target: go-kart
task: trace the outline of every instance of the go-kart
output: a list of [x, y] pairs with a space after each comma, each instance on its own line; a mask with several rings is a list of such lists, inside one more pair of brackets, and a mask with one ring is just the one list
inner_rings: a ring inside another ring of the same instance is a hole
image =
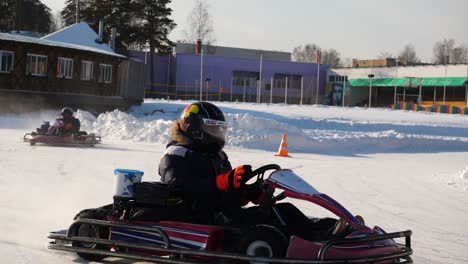
[[23, 141], [29, 143], [30, 145], [34, 145], [38, 143], [49, 145], [66, 146], [93, 146], [97, 144], [101, 143], [101, 137], [96, 135], [92, 133], [88, 134], [87, 132], [81, 131], [74, 135], [60, 135], [59, 130], [65, 124], [60, 120], [56, 120], [51, 126], [48, 122], [43, 122], [40, 128], [37, 128], [35, 132], [27, 133], [23, 136]]
[[[281, 168], [277, 165], [266, 165], [254, 171], [245, 178], [241, 188], [248, 189], [260, 186], [265, 189], [263, 199], [258, 207], [251, 207], [244, 210], [255, 210], [269, 217], [266, 221], [249, 225], [204, 225], [179, 221], [176, 212], [172, 214], [173, 221], [169, 221], [163, 217], [159, 221], [157, 213], [153, 215], [153, 221], [142, 216], [147, 209], [159, 211], [163, 215], [168, 211], [175, 212], [183, 206], [177, 192], [162, 184], [154, 183], [135, 183], [131, 188], [134, 192], [134, 196], [125, 198], [114, 196], [114, 203], [100, 208], [84, 210], [77, 214], [69, 229], [50, 233], [47, 237], [52, 240], [49, 244], [48, 249], [75, 252], [84, 259], [98, 261], [106, 257], [115, 257], [143, 261], [153, 261], [159, 263], [355, 263], [412, 263], [411, 231], [388, 233], [376, 226], [372, 228], [365, 225], [362, 217], [355, 217], [344, 207], [327, 195], [319, 192], [291, 170]], [[321, 206], [340, 218], [309, 218], [290, 203], [279, 202], [287, 198], [300, 200]], [[397, 243], [394, 239], [404, 239], [404, 244]], [[266, 171], [273, 171], [269, 176]]]

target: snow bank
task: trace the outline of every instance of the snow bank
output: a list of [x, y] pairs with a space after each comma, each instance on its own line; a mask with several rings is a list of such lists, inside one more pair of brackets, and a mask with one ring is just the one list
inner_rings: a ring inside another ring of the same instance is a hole
[[[234, 103], [220, 103], [219, 105], [225, 114], [229, 125], [227, 141], [227, 148], [246, 148], [270, 151], [277, 151], [283, 133], [287, 133], [290, 152], [315, 153], [334, 155], [349, 155], [375, 153], [412, 153], [454, 151], [468, 151], [468, 116], [398, 111], [392, 111], [385, 109], [343, 108], [336, 107], [312, 106], [263, 105]], [[125, 140], [150, 143], [167, 143], [170, 139], [170, 124], [177, 118], [189, 102], [177, 101], [148, 100], [140, 106], [134, 107], [126, 113], [117, 110], [101, 114], [97, 117], [85, 111], [78, 110], [76, 115], [82, 123], [82, 129], [102, 135], [104, 141], [113, 140]], [[52, 120], [58, 117], [57, 112], [49, 111], [17, 115], [0, 115], [0, 128], [35, 130], [43, 120]]]
[[[231, 148], [246, 148], [277, 151], [283, 132], [287, 134], [290, 151], [294, 152], [349, 155], [354, 154], [389, 152], [402, 152], [409, 153], [451, 151], [468, 151], [468, 121], [467, 117], [420, 113], [390, 111], [379, 109], [366, 110], [359, 108], [313, 107], [274, 105], [270, 106], [264, 105], [234, 104], [223, 103], [219, 105], [225, 113], [229, 126], [227, 141], [227, 146]], [[78, 111], [77, 117], [82, 121], [83, 129], [100, 134], [104, 139], [127, 140], [138, 142], [148, 142], [167, 143], [170, 139], [170, 126], [186, 106], [187, 102], [173, 102], [150, 100], [141, 106], [135, 107], [126, 113], [117, 110], [102, 114], [97, 118], [84, 111]], [[315, 111], [321, 112], [321, 116], [316, 116]], [[382, 116], [387, 118], [377, 119]]]

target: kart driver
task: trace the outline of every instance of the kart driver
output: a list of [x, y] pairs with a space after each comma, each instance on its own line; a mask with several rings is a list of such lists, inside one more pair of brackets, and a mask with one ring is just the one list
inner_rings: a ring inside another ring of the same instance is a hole
[[79, 120], [73, 116], [73, 112], [74, 113], [72, 109], [68, 107], [66, 107], [61, 110], [62, 118], [56, 120], [63, 122], [64, 124], [63, 126], [59, 128], [59, 134], [60, 136], [64, 136], [77, 135], [80, 130], [81, 125]]
[[209, 224], [228, 224], [233, 221], [238, 222], [241, 212], [241, 207], [250, 201], [254, 201], [262, 195], [262, 190], [251, 190], [247, 193], [239, 190], [243, 176], [252, 172], [251, 165], [240, 165], [233, 169], [223, 148], [225, 144], [227, 127], [227, 123], [221, 110], [216, 106], [207, 102], [196, 102], [187, 106], [178, 120], [174, 121], [171, 130], [171, 140], [159, 165], [159, 172], [162, 181], [177, 189], [182, 193], [184, 200], [188, 201], [193, 220], [200, 223]]

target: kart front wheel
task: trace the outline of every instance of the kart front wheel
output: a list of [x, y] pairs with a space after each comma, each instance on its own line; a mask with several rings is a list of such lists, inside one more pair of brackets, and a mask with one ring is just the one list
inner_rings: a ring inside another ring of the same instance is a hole
[[[281, 231], [274, 227], [270, 226], [263, 225], [259, 225], [251, 228], [246, 232], [244, 236], [241, 240], [240, 247], [240, 253], [250, 256], [259, 257], [270, 257], [281, 258], [285, 257], [288, 245], [288, 241], [285, 235]], [[258, 263], [256, 262], [249, 262], [252, 263]]]
[[[95, 225], [87, 224], [77, 224], [74, 229], [74, 236], [81, 237], [95, 238], [102, 239], [108, 239], [109, 235], [109, 231], [108, 228]], [[107, 215], [105, 210], [99, 209], [87, 209], [89, 210], [84, 210], [75, 216], [74, 220], [83, 219], [106, 220]], [[106, 250], [110, 249], [105, 246], [92, 243], [78, 242], [72, 242], [72, 247], [79, 247], [89, 249], [93, 249]], [[77, 253], [80, 257], [86, 260], [91, 261], [99, 261], [105, 258], [105, 256], [85, 253]]]

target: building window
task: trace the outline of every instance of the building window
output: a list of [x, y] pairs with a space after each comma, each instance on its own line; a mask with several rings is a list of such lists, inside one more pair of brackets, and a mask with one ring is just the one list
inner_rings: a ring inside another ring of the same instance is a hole
[[94, 63], [92, 62], [86, 61], [82, 61], [81, 76], [81, 80], [87, 80], [85, 81], [94, 80]]
[[289, 89], [300, 89], [302, 84], [302, 77], [301, 75], [281, 74], [275, 74], [274, 77], [273, 88], [277, 88], [284, 89], [287, 87]]
[[72, 79], [73, 75], [73, 59], [59, 57], [58, 59], [57, 70], [57, 77], [60, 78]]
[[340, 76], [332, 75], [330, 76], [329, 77], [329, 82], [347, 82], [348, 80], [348, 76]]
[[0, 50], [0, 73], [9, 73], [13, 71], [13, 65], [14, 57], [14, 53], [10, 51], [6, 51]]
[[47, 70], [47, 56], [42, 55], [28, 54], [27, 55], [27, 61], [26, 74], [29, 74], [35, 76], [46, 76]]
[[112, 77], [112, 65], [104, 64], [100, 64], [100, 71], [99, 82], [110, 83], [111, 83]]

